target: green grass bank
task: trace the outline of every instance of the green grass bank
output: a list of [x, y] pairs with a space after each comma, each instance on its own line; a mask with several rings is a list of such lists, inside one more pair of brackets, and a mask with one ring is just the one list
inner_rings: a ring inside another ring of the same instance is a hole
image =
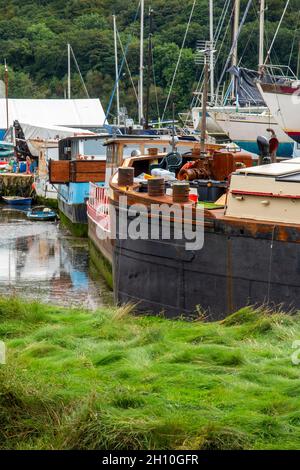
[[300, 449], [300, 366], [292, 364], [293, 342], [300, 339], [300, 316], [292, 317], [246, 308], [219, 323], [171, 321], [160, 318], [131, 316], [128, 308], [93, 311], [72, 310], [0, 298], [0, 338], [7, 345], [7, 363], [0, 366], [0, 449], [188, 449]]

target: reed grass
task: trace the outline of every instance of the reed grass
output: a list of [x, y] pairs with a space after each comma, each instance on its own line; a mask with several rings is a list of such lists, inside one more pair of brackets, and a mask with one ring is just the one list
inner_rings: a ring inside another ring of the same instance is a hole
[[171, 321], [158, 317], [134, 317], [128, 309], [102, 309], [95, 312], [61, 308], [3, 298], [0, 301], [0, 339], [7, 344], [7, 365], [0, 365], [0, 449], [188, 449], [300, 449], [300, 366], [292, 365], [293, 342], [300, 339], [300, 318], [246, 307], [220, 323]]

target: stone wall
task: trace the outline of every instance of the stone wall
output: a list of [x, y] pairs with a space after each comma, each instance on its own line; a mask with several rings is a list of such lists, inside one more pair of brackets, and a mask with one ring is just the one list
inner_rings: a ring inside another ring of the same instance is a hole
[[0, 196], [18, 196], [27, 197], [32, 196], [33, 192], [32, 183], [33, 185], [33, 176], [29, 175], [9, 173], [10, 174], [0, 174]]

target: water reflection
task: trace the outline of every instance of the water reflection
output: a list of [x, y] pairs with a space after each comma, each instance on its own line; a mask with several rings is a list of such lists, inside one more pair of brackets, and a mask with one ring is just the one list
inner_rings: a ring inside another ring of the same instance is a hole
[[80, 239], [70, 238], [67, 233], [56, 222], [31, 222], [27, 220], [24, 210], [13, 210], [0, 206], [0, 295], [14, 294], [31, 299], [38, 299], [45, 302], [69, 306], [82, 306], [90, 308], [95, 308], [112, 302], [112, 297], [105, 284], [104, 280], [94, 279], [89, 268], [89, 261], [87, 241]]

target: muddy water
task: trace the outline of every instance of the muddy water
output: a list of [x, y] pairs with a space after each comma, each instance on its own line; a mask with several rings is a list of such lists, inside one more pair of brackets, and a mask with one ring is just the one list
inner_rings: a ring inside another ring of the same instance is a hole
[[65, 306], [81, 306], [94, 309], [106, 305], [112, 305], [112, 296], [104, 281], [95, 271], [89, 261], [88, 244], [87, 240], [74, 238], [56, 222], [31, 222], [26, 217], [26, 211], [11, 209], [6, 206], [0, 205], [0, 295], [18, 295], [26, 299], [36, 299], [43, 302]]

